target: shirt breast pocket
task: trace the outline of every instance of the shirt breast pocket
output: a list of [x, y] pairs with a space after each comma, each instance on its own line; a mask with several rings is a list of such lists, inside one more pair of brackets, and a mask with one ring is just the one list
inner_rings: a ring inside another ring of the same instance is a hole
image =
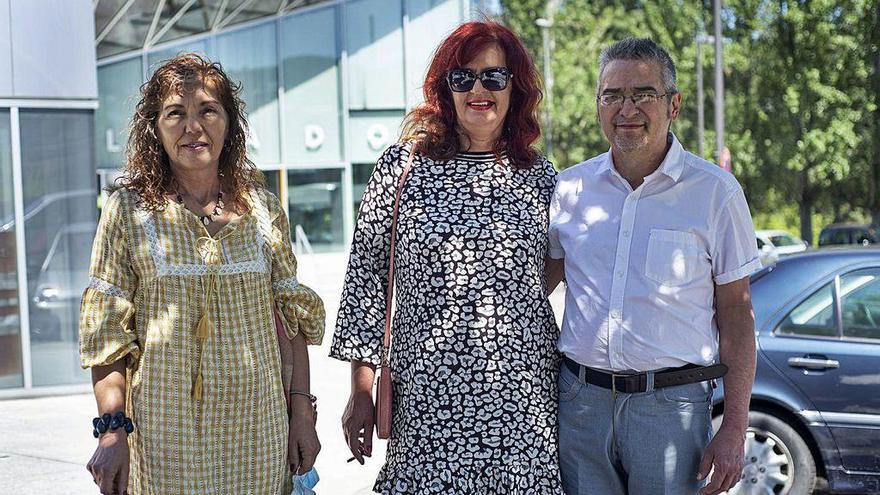
[[701, 260], [701, 251], [696, 235], [689, 232], [670, 230], [652, 229], [649, 238], [645, 270], [646, 277], [660, 285], [669, 286], [681, 286], [693, 281], [699, 271]]

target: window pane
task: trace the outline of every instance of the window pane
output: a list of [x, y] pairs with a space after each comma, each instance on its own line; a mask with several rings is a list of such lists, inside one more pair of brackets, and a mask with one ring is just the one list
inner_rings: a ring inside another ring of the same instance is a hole
[[284, 160], [289, 162], [330, 161], [341, 161], [341, 112], [336, 25], [336, 7], [330, 6], [286, 18], [281, 23], [281, 40], [283, 63], [285, 139], [287, 143]]
[[180, 54], [185, 53], [194, 52], [206, 58], [212, 59], [208, 49], [208, 44], [206, 40], [200, 40], [186, 43], [168, 48], [158, 50], [149, 54], [147, 58], [148, 62], [147, 73], [149, 77], [166, 61]]
[[843, 332], [844, 337], [880, 340], [880, 269], [868, 269], [847, 274], [841, 277], [840, 283]]
[[837, 337], [836, 320], [833, 290], [833, 285], [829, 283], [806, 299], [793, 310], [777, 328], [777, 332], [781, 334], [833, 337]]
[[281, 171], [275, 170], [262, 170], [266, 181], [266, 188], [276, 196], [280, 198], [280, 175]]
[[358, 218], [359, 209], [363, 199], [363, 195], [370, 177], [375, 167], [375, 163], [359, 163], [357, 164], [352, 164], [352, 175], [353, 185], [352, 192], [354, 219]]
[[[209, 27], [206, 13], [202, 12], [200, 8], [189, 8], [185, 12], [163, 35], [156, 43], [162, 43], [170, 41], [206, 31]], [[170, 16], [176, 16], [179, 11], [174, 5], [175, 2], [167, 2], [172, 5], [166, 6], [166, 17], [170, 22]]]
[[401, 109], [405, 107], [404, 96], [402, 21], [400, 0], [357, 0], [346, 3], [346, 22], [349, 77], [349, 105], [351, 109], [359, 110], [372, 109]]
[[88, 111], [42, 110], [22, 110], [20, 119], [25, 217], [25, 229], [33, 380], [35, 385], [52, 385], [87, 381], [89, 375], [79, 367], [78, 336], [79, 305], [82, 292], [88, 281], [88, 270], [91, 246], [97, 219], [96, 194], [96, 177], [93, 148], [93, 113]]
[[216, 51], [216, 60], [222, 64], [230, 78], [242, 84], [242, 97], [245, 102], [251, 133], [248, 142], [248, 149], [251, 158], [257, 164], [275, 164], [280, 162], [280, 153], [278, 103], [278, 83], [275, 24], [267, 23], [218, 36], [215, 43]]
[[407, 103], [410, 108], [419, 104], [423, 99], [422, 88], [426, 73], [434, 52], [442, 40], [462, 22], [466, 20], [465, 2], [430, 0], [406, 0], [406, 7], [409, 18], [407, 29], [405, 63], [407, 78]]
[[298, 253], [308, 252], [307, 243], [316, 252], [338, 251], [343, 249], [343, 234], [342, 169], [324, 169], [322, 170], [292, 170], [288, 172], [288, 191], [291, 232], [291, 238]]
[[99, 107], [96, 113], [96, 146], [98, 162], [98, 168], [121, 168], [124, 164], [124, 149], [128, 134], [128, 126], [139, 97], [139, 89], [143, 79], [141, 57], [131, 59], [99, 67], [98, 72]]
[[23, 383], [21, 362], [20, 323], [19, 317], [16, 242], [16, 226], [14, 222], [14, 206], [11, 147], [10, 114], [8, 110], [0, 110], [0, 388], [21, 387]]

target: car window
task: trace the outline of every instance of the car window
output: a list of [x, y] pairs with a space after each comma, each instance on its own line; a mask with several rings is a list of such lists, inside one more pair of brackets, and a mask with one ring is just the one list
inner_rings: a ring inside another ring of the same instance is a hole
[[759, 238], [756, 238], [757, 242], [757, 246], [759, 250], [762, 249], [765, 243]]
[[826, 230], [819, 234], [819, 244], [823, 246], [830, 244], [850, 244], [850, 233], [848, 229], [836, 229], [834, 230]]
[[776, 332], [780, 334], [831, 337], [838, 337], [834, 301], [833, 284], [829, 283], [808, 297], [794, 308], [784, 320], [778, 326]]
[[769, 238], [772, 244], [778, 247], [787, 246], [791, 246], [799, 244], [793, 237], [785, 235], [781, 235], [777, 236], [773, 236]]
[[840, 277], [841, 297], [841, 307], [843, 327], [843, 333], [845, 337], [865, 339], [875, 339], [880, 340], [880, 267], [852, 272]]

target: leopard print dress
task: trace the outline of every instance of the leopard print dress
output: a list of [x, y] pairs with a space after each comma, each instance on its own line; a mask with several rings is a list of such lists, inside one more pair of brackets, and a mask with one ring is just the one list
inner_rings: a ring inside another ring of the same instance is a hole
[[[545, 294], [544, 259], [547, 249], [548, 207], [556, 179], [552, 164], [540, 156], [530, 168], [518, 170], [489, 153], [461, 153], [450, 161], [434, 161], [417, 153], [401, 196], [395, 260], [396, 294], [391, 365], [394, 372], [392, 437], [374, 491], [385, 494], [562, 494], [557, 457], [557, 325]], [[381, 357], [392, 210], [398, 182], [412, 145], [396, 144], [381, 156], [366, 188], [354, 237], [330, 356], [335, 358], [379, 363]]]

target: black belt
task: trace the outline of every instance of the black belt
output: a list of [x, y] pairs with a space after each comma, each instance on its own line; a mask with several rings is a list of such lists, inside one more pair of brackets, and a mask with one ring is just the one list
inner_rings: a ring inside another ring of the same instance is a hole
[[728, 367], [723, 364], [716, 364], [708, 366], [701, 366], [692, 364], [656, 372], [646, 372], [627, 374], [610, 373], [581, 365], [567, 357], [563, 357], [563, 363], [579, 378], [582, 369], [585, 382], [607, 389], [623, 393], [642, 393], [649, 390], [650, 375], [653, 374], [653, 389], [700, 382], [722, 377], [728, 372]]

